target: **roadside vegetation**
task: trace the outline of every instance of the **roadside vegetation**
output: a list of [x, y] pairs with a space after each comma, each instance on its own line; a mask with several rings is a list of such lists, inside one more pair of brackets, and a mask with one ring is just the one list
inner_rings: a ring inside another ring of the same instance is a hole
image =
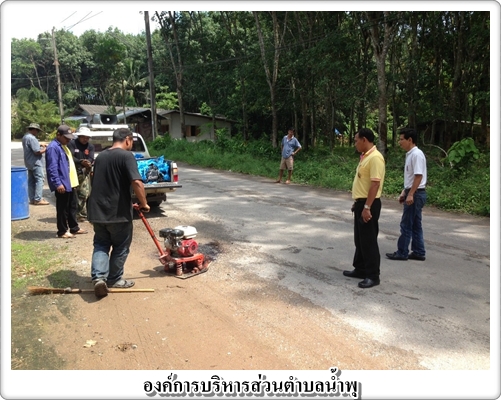
[[64, 287], [70, 286], [72, 283], [64, 267], [65, 255], [65, 250], [43, 241], [33, 242], [28, 242], [16, 238], [13, 231], [11, 246], [11, 287], [13, 292], [24, 292], [27, 286], [47, 286], [48, 281], [46, 277], [51, 276], [51, 286]]
[[[427, 157], [428, 173], [428, 206], [434, 206], [442, 210], [482, 216], [490, 216], [490, 162], [488, 149], [479, 150], [470, 141], [455, 144], [448, 153], [436, 147], [420, 145]], [[269, 139], [265, 138], [245, 142], [239, 138], [231, 138], [219, 132], [215, 141], [189, 142], [185, 140], [172, 140], [167, 135], [149, 143], [150, 155], [163, 155], [169, 159], [194, 165], [277, 179], [280, 157], [280, 148], [273, 148]], [[297, 154], [292, 182], [345, 191], [350, 191], [359, 156], [353, 147], [337, 145], [331, 153], [328, 147], [320, 145]], [[389, 148], [387, 157], [386, 174], [383, 196], [388, 198], [397, 199], [403, 187], [403, 167], [406, 153], [399, 148]]]

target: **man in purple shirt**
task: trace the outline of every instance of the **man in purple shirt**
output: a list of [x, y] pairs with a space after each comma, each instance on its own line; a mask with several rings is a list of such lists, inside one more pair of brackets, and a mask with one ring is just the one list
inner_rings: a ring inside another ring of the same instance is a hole
[[60, 238], [74, 238], [76, 234], [84, 234], [88, 232], [81, 229], [78, 224], [76, 216], [77, 210], [77, 202], [76, 191], [73, 189], [78, 186], [78, 178], [73, 160], [67, 145], [75, 137], [71, 132], [71, 128], [65, 125], [60, 125], [57, 130], [57, 136], [48, 146], [46, 152], [46, 168], [48, 185], [50, 190], [55, 193], [56, 201], [57, 227], [57, 236]]

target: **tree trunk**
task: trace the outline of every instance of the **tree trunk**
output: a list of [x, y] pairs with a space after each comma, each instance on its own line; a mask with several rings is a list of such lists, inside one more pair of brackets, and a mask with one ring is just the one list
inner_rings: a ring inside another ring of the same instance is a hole
[[418, 33], [417, 24], [417, 18], [415, 13], [410, 13], [410, 21], [411, 29], [409, 63], [408, 72], [406, 82], [407, 86], [408, 102], [407, 112], [408, 126], [414, 129], [416, 128], [416, 124], [415, 83], [417, 73], [416, 68], [416, 63], [418, 59], [417, 48], [417, 37]]
[[307, 95], [300, 94], [301, 103], [302, 119], [302, 125], [301, 123], [303, 134], [301, 143], [303, 148], [306, 150], [309, 148], [309, 144], [307, 132], [308, 132], [308, 123], [307, 119], [308, 113], [308, 108], [306, 99]]
[[336, 138], [335, 131], [335, 120], [334, 116], [335, 112], [335, 108], [334, 101], [331, 96], [327, 105], [327, 109], [330, 109], [330, 116], [329, 137], [329, 150], [331, 154], [332, 154], [334, 147]]
[[168, 29], [162, 16], [157, 12], [155, 13], [163, 31], [163, 36], [167, 45], [176, 79], [176, 91], [178, 98], [178, 103], [180, 115], [180, 120], [182, 137], [186, 139], [186, 133], [184, 109], [183, 98], [183, 65], [181, 55], [181, 51], [178, 38], [175, 19], [175, 13], [174, 15], [169, 10], [168, 15], [169, 22], [172, 28], [172, 33], [177, 54], [177, 64], [174, 55], [173, 47], [168, 35]]
[[[379, 118], [379, 132], [378, 148], [385, 158], [387, 153], [387, 103], [386, 74], [385, 63], [387, 54], [398, 26], [397, 22], [398, 18], [393, 17], [390, 12], [365, 12], [370, 22], [370, 30], [376, 64], [379, 96], [378, 106]], [[383, 26], [382, 38], [380, 32], [380, 24], [382, 20]]]
[[[279, 60], [280, 56], [280, 51], [283, 40], [283, 33], [281, 34], [276, 12], [272, 11], [271, 13], [273, 24], [273, 32], [274, 54], [272, 66], [272, 70], [270, 71], [267, 60], [263, 34], [259, 18], [259, 12], [252, 12], [255, 18], [257, 31], [263, 64], [269, 88], [270, 88], [270, 94], [272, 114], [272, 147], [277, 148], [278, 124], [276, 101], [276, 85], [278, 77]], [[285, 31], [287, 19], [285, 17], [283, 30]]]
[[454, 55], [454, 74], [452, 84], [450, 102], [450, 111], [449, 113], [451, 118], [450, 125], [452, 128], [450, 143], [451, 144], [455, 142], [461, 140], [460, 129], [460, 121], [463, 120], [459, 103], [460, 94], [459, 93], [462, 82], [463, 74], [463, 57], [464, 35], [464, 12], [454, 12], [454, 20], [455, 30], [457, 33], [457, 41], [454, 46], [455, 50]]
[[[32, 62], [35, 74], [37, 79], [38, 85], [41, 91], [44, 92], [44, 91], [42, 88], [40, 78], [39, 76], [37, 67], [34, 59], [32, 55], [31, 59], [31, 63]], [[32, 85], [34, 86], [33, 82], [31, 78], [29, 78]], [[47, 93], [46, 91], [45, 93]]]
[[243, 125], [242, 123], [243, 134], [243, 138], [244, 142], [248, 141], [248, 122], [247, 109], [246, 92], [245, 79], [242, 77], [240, 78], [242, 90], [241, 104], [242, 108], [242, 117]]

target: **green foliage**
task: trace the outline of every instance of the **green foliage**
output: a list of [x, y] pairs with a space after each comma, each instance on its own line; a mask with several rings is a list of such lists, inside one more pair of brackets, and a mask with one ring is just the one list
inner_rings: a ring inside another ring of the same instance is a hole
[[169, 148], [172, 142], [171, 136], [167, 134], [162, 136], [158, 136], [155, 140], [150, 143], [148, 147], [151, 150], [164, 150]]
[[[270, 142], [262, 139], [245, 142], [236, 136], [232, 138], [222, 132], [218, 132], [216, 141], [189, 142], [185, 140], [172, 140], [166, 137], [157, 139], [149, 145], [151, 155], [161, 155], [174, 160], [200, 166], [226, 170], [277, 179], [280, 160], [280, 150], [272, 147]], [[479, 157], [471, 159], [468, 167], [461, 170], [446, 168], [432, 160], [435, 155], [433, 148], [427, 160], [428, 167], [427, 206], [434, 206], [444, 210], [486, 216], [490, 216], [490, 168], [488, 150], [479, 152]], [[326, 147], [320, 147], [306, 151], [302, 150], [295, 158], [294, 182], [345, 191], [351, 191], [353, 176], [359, 161], [359, 155], [353, 147], [338, 147], [331, 153]], [[385, 181], [382, 195], [389, 198], [397, 199], [403, 187], [403, 167], [405, 160], [405, 153], [399, 149], [390, 149], [387, 156]]]
[[172, 110], [176, 110], [179, 108], [178, 101], [177, 93], [169, 91], [168, 86], [160, 86], [156, 93], [155, 97], [157, 110], [158, 109]]
[[[38, 123], [43, 131], [49, 133], [57, 128], [61, 121], [58, 106], [53, 102], [48, 100], [47, 96], [39, 90], [34, 87], [28, 90], [26, 89], [19, 89], [16, 101], [12, 103], [11, 126], [11, 138], [19, 138], [23, 136], [26, 131], [27, 126], [32, 122]], [[43, 140], [43, 133], [39, 136]]]
[[200, 113], [204, 115], [212, 115], [213, 111], [211, 107], [205, 102], [204, 101], [200, 107]]
[[453, 167], [459, 168], [463, 168], [470, 164], [471, 164], [472, 159], [477, 160], [480, 156], [479, 150], [477, 149], [473, 140], [471, 137], [469, 137], [454, 143], [449, 150], [447, 157], [447, 159]]

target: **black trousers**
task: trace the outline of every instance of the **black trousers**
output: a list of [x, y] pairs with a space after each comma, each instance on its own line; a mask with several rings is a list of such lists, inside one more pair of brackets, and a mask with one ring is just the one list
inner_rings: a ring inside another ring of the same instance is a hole
[[357, 273], [371, 279], [379, 279], [380, 271], [380, 265], [381, 259], [377, 239], [379, 231], [378, 221], [380, 216], [381, 208], [381, 202], [379, 198], [374, 200], [371, 206], [372, 219], [365, 223], [362, 218], [362, 212], [364, 208], [365, 199], [359, 200], [355, 202], [354, 217], [354, 231], [355, 253], [353, 261], [353, 265]]
[[56, 202], [57, 224], [57, 234], [58, 236], [62, 235], [69, 230], [71, 234], [76, 232], [80, 229], [77, 220], [77, 210], [78, 206], [77, 199], [77, 195], [75, 189], [70, 192], [59, 193], [55, 191]]

